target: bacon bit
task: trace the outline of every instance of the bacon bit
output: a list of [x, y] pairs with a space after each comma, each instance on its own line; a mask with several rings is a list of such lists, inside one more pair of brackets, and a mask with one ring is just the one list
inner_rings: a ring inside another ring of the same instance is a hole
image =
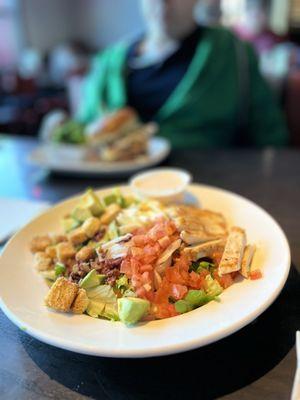
[[252, 280], [256, 280], [261, 279], [263, 275], [262, 274], [260, 270], [256, 269], [256, 270], [251, 271], [249, 275], [250, 279]]

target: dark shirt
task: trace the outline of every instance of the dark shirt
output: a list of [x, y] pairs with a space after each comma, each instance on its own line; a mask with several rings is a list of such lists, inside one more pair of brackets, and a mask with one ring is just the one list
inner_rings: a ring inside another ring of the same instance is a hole
[[128, 54], [127, 63], [128, 67], [127, 86], [128, 105], [136, 109], [143, 121], [148, 121], [152, 120], [160, 109], [164, 104], [184, 76], [194, 55], [201, 36], [201, 28], [197, 27], [187, 38], [182, 41], [178, 49], [168, 58], [163, 62], [142, 68], [131, 68], [130, 66], [136, 55], [140, 40], [131, 45]]

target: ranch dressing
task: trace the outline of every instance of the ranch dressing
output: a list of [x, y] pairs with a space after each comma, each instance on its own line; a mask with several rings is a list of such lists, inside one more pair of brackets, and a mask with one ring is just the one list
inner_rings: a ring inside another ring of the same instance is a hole
[[136, 193], [142, 197], [147, 197], [154, 198], [158, 200], [175, 200], [173, 196], [177, 197], [183, 193], [190, 181], [191, 177], [189, 173], [183, 170], [170, 168], [166, 169], [162, 168], [163, 169], [157, 169], [136, 175], [130, 182], [132, 188]]

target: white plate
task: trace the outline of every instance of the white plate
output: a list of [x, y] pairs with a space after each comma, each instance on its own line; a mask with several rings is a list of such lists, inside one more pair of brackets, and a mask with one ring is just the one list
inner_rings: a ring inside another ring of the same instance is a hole
[[[37, 339], [58, 347], [81, 353], [109, 357], [141, 357], [156, 356], [180, 352], [209, 344], [231, 334], [251, 322], [267, 308], [276, 298], [285, 284], [290, 266], [290, 251], [286, 237], [274, 219], [262, 209], [250, 201], [230, 192], [202, 185], [191, 185], [188, 190], [201, 201], [203, 207], [222, 212], [231, 223], [246, 228], [249, 242], [254, 243], [259, 247], [254, 260], [254, 268], [259, 267], [263, 273], [263, 279], [255, 281], [240, 280], [222, 294], [220, 303], [212, 302], [187, 314], [164, 320], [145, 323], [129, 328], [119, 322], [111, 322], [82, 315], [78, 316], [53, 312], [43, 305], [43, 299], [48, 289], [43, 280], [33, 268], [33, 258], [28, 249], [29, 239], [35, 235], [59, 230], [59, 219], [67, 213], [75, 204], [77, 200], [73, 198], [57, 205], [35, 219], [14, 236], [7, 245], [0, 259], [0, 280], [1, 306], [6, 315], [18, 326]], [[107, 189], [98, 192], [100, 195], [106, 193]]]
[[53, 157], [53, 147], [44, 145], [38, 147], [29, 155], [29, 161], [34, 164], [52, 171], [58, 172], [89, 175], [106, 176], [120, 175], [125, 176], [142, 169], [156, 165], [163, 161], [170, 153], [170, 145], [169, 141], [161, 137], [154, 137], [149, 140], [149, 148], [148, 155], [138, 160], [122, 162], [89, 162], [70, 157]]

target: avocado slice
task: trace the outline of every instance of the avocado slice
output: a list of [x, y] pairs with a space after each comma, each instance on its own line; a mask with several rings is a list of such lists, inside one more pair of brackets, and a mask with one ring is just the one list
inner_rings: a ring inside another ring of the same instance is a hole
[[62, 227], [65, 233], [67, 233], [78, 227], [80, 224], [80, 222], [70, 217], [68, 217], [61, 220]]
[[101, 275], [97, 273], [97, 271], [93, 269], [83, 278], [79, 285], [82, 288], [87, 289], [92, 288], [101, 284], [105, 277], [105, 275]]
[[72, 218], [80, 222], [83, 222], [89, 218], [93, 216], [90, 210], [85, 208], [75, 207], [71, 214]]
[[118, 299], [118, 311], [119, 317], [122, 322], [126, 324], [134, 324], [138, 322], [141, 318], [147, 314], [150, 308], [150, 302], [146, 300], [138, 298], [130, 297], [124, 297]]
[[78, 205], [78, 208], [82, 209], [86, 209], [90, 211], [93, 216], [98, 216], [102, 214], [104, 210], [104, 208], [101, 203], [99, 199], [92, 189], [88, 189], [84, 195], [81, 198]]
[[103, 198], [103, 203], [106, 205], [104, 206], [108, 206], [112, 204], [117, 203], [118, 199], [116, 195], [116, 194], [112, 193], [114, 194], [110, 194]]

